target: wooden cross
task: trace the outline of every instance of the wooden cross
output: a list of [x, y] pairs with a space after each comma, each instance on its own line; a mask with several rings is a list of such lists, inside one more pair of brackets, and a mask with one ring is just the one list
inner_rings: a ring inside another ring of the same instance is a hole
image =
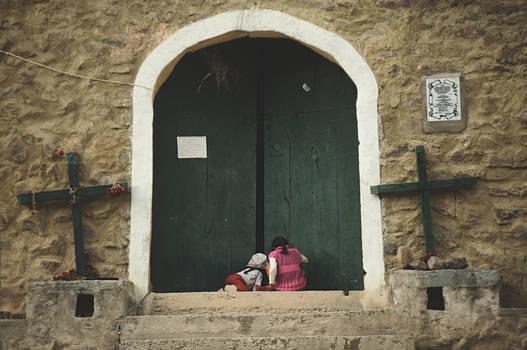
[[441, 180], [428, 181], [426, 171], [424, 151], [424, 146], [416, 146], [415, 150], [417, 160], [418, 182], [413, 182], [397, 184], [390, 184], [374, 186], [369, 187], [372, 194], [377, 194], [399, 192], [415, 191], [419, 192], [421, 207], [421, 215], [422, 219], [426, 250], [428, 254], [435, 255], [435, 247], [432, 229], [432, 225], [429, 194], [429, 190], [433, 190], [460, 186], [477, 184], [477, 177], [465, 177]]
[[67, 163], [69, 178], [69, 189], [40, 192], [27, 193], [18, 195], [17, 197], [20, 204], [31, 204], [35, 207], [37, 202], [57, 200], [70, 200], [72, 211], [76, 263], [76, 270], [79, 275], [86, 276], [86, 269], [83, 242], [83, 238], [81, 218], [81, 210], [79, 204], [81, 198], [86, 197], [124, 192], [128, 192], [128, 187], [127, 183], [120, 183], [112, 185], [106, 185], [83, 187], [79, 186], [78, 171], [78, 154], [69, 152], [67, 155]]

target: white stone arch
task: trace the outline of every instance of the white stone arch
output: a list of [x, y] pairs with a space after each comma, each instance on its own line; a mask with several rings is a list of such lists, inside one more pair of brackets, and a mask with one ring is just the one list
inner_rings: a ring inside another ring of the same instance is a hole
[[372, 71], [366, 62], [348, 41], [337, 35], [307, 22], [277, 11], [256, 9], [226, 12], [191, 24], [181, 29], [164, 41], [150, 53], [141, 66], [136, 78], [133, 93], [132, 179], [131, 223], [128, 279], [134, 283], [137, 298], [144, 296], [150, 289], [150, 257], [153, 174], [153, 102], [156, 92], [185, 53], [215, 44], [246, 36], [257, 37], [282, 37], [297, 41], [336, 63], [344, 70], [356, 85], [358, 92], [356, 103], [359, 145], [359, 165], [361, 208], [363, 267], [367, 273], [364, 280], [365, 292], [372, 296], [381, 296], [384, 290], [384, 267], [380, 200], [377, 196], [370, 194], [370, 186], [379, 184], [380, 178], [377, 111], [378, 87]]

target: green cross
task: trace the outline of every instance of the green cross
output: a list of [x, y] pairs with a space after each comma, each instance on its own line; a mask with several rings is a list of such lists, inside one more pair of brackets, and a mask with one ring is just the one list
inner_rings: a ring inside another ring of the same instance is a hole
[[416, 146], [415, 150], [417, 159], [418, 182], [413, 182], [397, 184], [390, 184], [374, 186], [369, 187], [372, 194], [376, 194], [414, 191], [419, 192], [421, 207], [421, 213], [425, 243], [427, 253], [435, 254], [435, 247], [432, 229], [432, 225], [429, 194], [429, 190], [432, 190], [476, 184], [478, 177], [465, 177], [441, 180], [428, 181], [426, 173], [424, 146]]
[[[26, 193], [17, 196], [19, 204], [31, 204], [35, 205], [38, 202], [57, 200], [70, 200], [72, 211], [76, 263], [76, 270], [79, 275], [86, 276], [86, 270], [84, 252], [81, 216], [80, 199], [84, 197], [103, 195], [108, 194], [108, 190], [114, 185], [106, 185], [83, 187], [79, 186], [78, 169], [78, 155], [71, 152], [67, 154], [67, 163], [69, 178], [69, 189], [40, 192]], [[128, 187], [127, 183], [120, 183], [118, 184], [128, 192]]]

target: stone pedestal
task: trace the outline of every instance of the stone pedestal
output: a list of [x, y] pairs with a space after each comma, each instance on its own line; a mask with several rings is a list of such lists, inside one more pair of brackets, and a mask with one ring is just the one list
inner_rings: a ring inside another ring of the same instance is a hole
[[27, 298], [26, 315], [28, 319], [44, 319], [67, 320], [76, 318], [76, 310], [80, 301], [79, 299], [84, 300], [93, 301], [92, 309], [94, 313], [88, 318], [99, 319], [116, 319], [122, 316], [135, 312], [131, 299], [132, 293], [132, 283], [128, 281], [81, 280], [79, 281], [69, 281], [35, 282], [31, 287]]
[[[492, 270], [456, 270], [447, 269], [443, 270], [422, 271], [410, 270], [396, 270], [389, 275], [389, 282], [391, 299], [396, 310], [417, 314], [421, 313], [426, 310], [443, 310], [448, 313], [458, 313], [462, 314], [473, 313], [489, 313], [497, 314], [499, 310], [499, 285], [502, 279], [497, 272]], [[430, 298], [435, 298], [435, 305], [443, 303], [443, 308], [432, 305]]]

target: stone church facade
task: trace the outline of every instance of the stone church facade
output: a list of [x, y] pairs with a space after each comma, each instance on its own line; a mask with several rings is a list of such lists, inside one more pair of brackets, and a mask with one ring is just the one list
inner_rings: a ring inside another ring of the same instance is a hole
[[[527, 183], [527, 76], [527, 6], [524, 1], [317, 1], [195, 1], [133, 2], [103, 1], [82, 2], [0, 0], [0, 139], [3, 151], [0, 155], [0, 308], [4, 318], [43, 317], [28, 298], [30, 288], [39, 289], [47, 281], [75, 267], [76, 262], [70, 200], [20, 206], [16, 195], [69, 188], [66, 152], [76, 152], [79, 157], [79, 180], [82, 187], [127, 182], [131, 193], [82, 199], [82, 226], [86, 263], [94, 267], [101, 278], [129, 281], [121, 286], [136, 305], [151, 290], [152, 264], [152, 229], [156, 224], [152, 206], [156, 184], [155, 97], [185, 55], [235, 40], [264, 39], [289, 40], [300, 43], [339, 68], [356, 86], [357, 157], [358, 191], [360, 198], [359, 233], [363, 289], [360, 299], [365, 308], [386, 307], [399, 295], [392, 286], [410, 286], [397, 279], [397, 251], [404, 246], [416, 257], [426, 255], [420, 199], [418, 193], [371, 194], [371, 186], [418, 181], [415, 146], [424, 146], [428, 180], [477, 177], [477, 184], [429, 192], [436, 255], [443, 258], [465, 257], [470, 270], [497, 270], [500, 282], [476, 282], [495, 289], [501, 308], [515, 309], [527, 308]], [[460, 105], [462, 124], [443, 127], [448, 122], [427, 120], [425, 77], [460, 76]], [[527, 340], [519, 338], [511, 346], [525, 346]], [[92, 294], [105, 288], [90, 286]]]

